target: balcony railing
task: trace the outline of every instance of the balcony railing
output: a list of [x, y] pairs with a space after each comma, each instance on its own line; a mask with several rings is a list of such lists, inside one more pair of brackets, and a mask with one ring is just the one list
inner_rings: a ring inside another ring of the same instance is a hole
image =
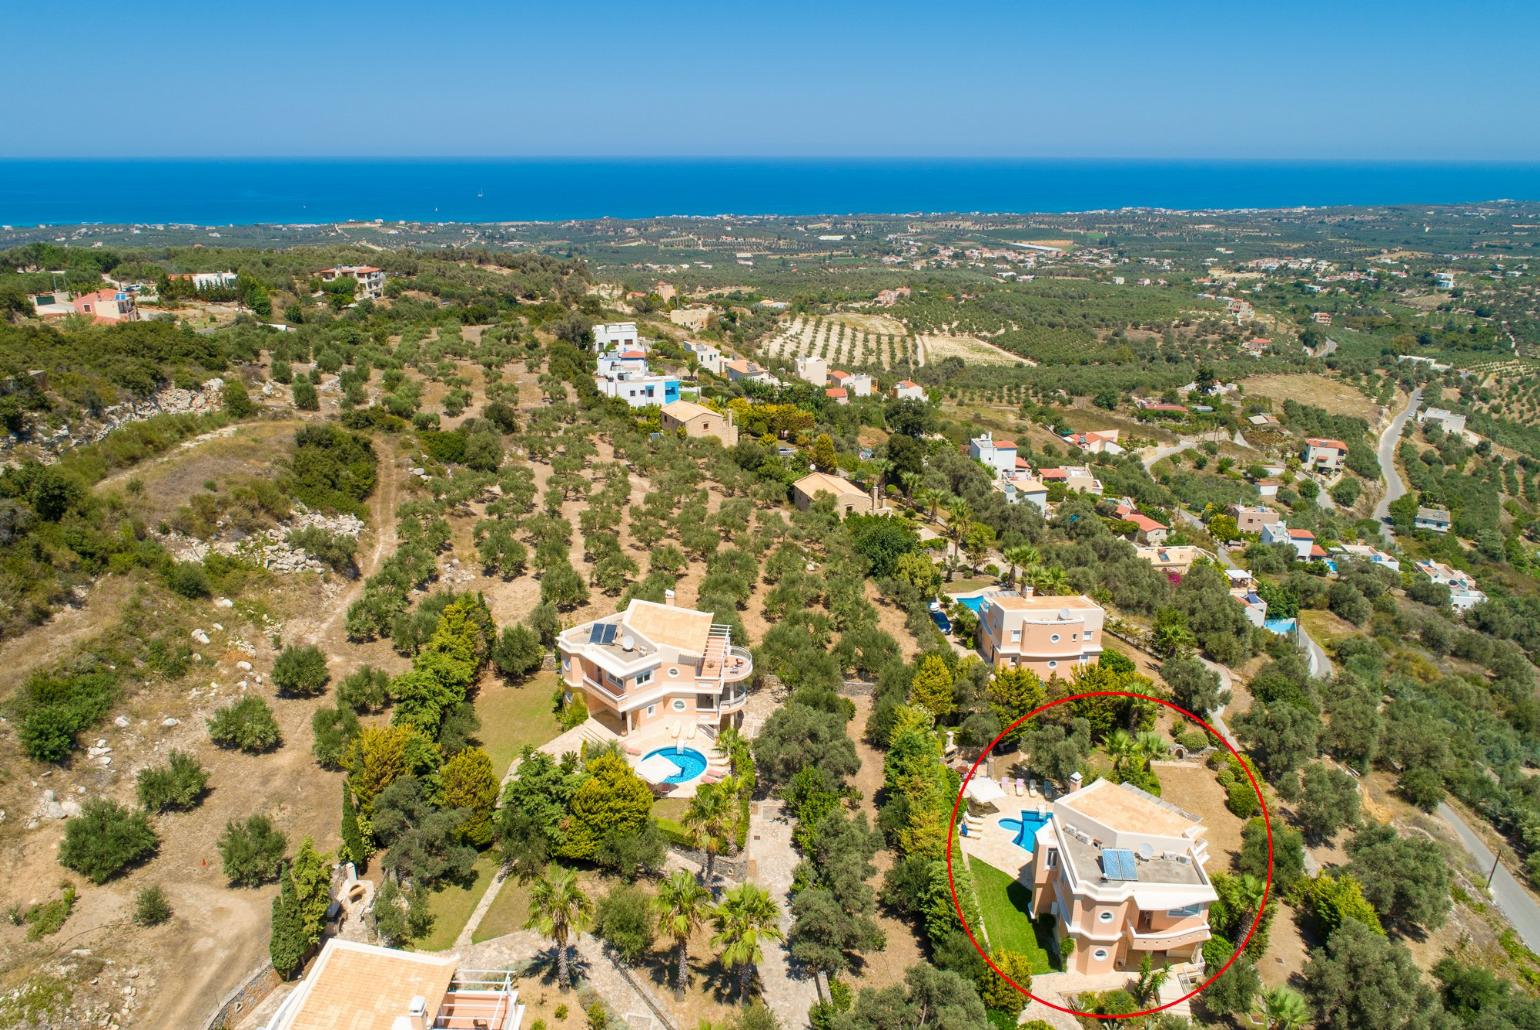
[[1136, 950], [1161, 950], [1181, 945], [1197, 943], [1208, 938], [1211, 932], [1208, 925], [1199, 927], [1173, 930], [1140, 932], [1130, 928], [1130, 947]]

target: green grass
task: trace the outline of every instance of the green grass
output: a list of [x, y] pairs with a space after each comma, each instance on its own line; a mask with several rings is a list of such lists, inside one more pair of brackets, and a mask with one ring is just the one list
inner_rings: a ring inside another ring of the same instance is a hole
[[1031, 892], [1029, 888], [1008, 874], [980, 861], [970, 860], [968, 864], [973, 877], [981, 913], [992, 952], [1009, 951], [1028, 956], [1033, 974], [1047, 973], [1054, 968], [1051, 956], [1052, 918], [1046, 916], [1034, 925], [1027, 913]]
[[473, 935], [473, 942], [478, 943], [523, 929], [529, 914], [528, 887], [511, 877], [505, 880], [499, 893], [488, 909]]
[[448, 886], [431, 894], [428, 907], [434, 916], [433, 928], [428, 935], [413, 944], [417, 951], [440, 951], [452, 947], [492, 880], [499, 863], [492, 851], [487, 851], [479, 856], [473, 869], [475, 879], [469, 887]]
[[552, 696], [558, 683], [554, 672], [542, 671], [526, 683], [516, 686], [508, 686], [500, 683], [488, 686], [479, 692], [474, 703], [481, 725], [478, 736], [492, 760], [493, 768], [500, 777], [526, 745], [540, 746], [562, 732], [552, 707]]

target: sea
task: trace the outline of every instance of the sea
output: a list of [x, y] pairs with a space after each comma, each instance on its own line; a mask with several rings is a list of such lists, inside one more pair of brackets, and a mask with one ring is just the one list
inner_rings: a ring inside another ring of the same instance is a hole
[[667, 216], [1059, 212], [1141, 208], [1212, 210], [1370, 205], [1430, 205], [1500, 200], [1540, 200], [1540, 163], [1108, 160], [737, 158], [528, 159], [212, 158], [204, 159], [0, 159], [0, 225], [21, 226], [108, 223], [221, 225], [321, 223], [356, 220], [432, 222], [494, 222]]

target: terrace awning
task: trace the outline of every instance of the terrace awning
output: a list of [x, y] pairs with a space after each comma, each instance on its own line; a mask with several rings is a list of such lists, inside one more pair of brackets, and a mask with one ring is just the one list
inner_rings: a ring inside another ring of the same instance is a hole
[[678, 775], [681, 771], [680, 767], [663, 755], [653, 754], [642, 760], [636, 767], [637, 774], [649, 783], [655, 785], [663, 783], [671, 777]]
[[982, 804], [993, 804], [1003, 799], [1007, 796], [1003, 788], [993, 780], [987, 777], [975, 776], [968, 782], [967, 795], [969, 799]]

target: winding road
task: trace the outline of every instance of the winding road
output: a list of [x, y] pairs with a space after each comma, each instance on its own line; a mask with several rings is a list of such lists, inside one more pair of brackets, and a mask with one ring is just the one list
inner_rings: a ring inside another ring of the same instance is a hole
[[[1458, 812], [1442, 801], [1436, 811], [1483, 874], [1492, 871], [1492, 880], [1489, 892], [1493, 902], [1512, 925], [1527, 947], [1540, 952], [1540, 903], [1497, 859], [1492, 851]], [[1406, 408], [1392, 420], [1380, 436], [1378, 460], [1387, 490], [1373, 511], [1386, 541], [1393, 541], [1394, 533], [1387, 521], [1389, 505], [1406, 494], [1407, 489], [1395, 466], [1395, 451], [1406, 423], [1418, 410], [1423, 389], [1419, 387], [1411, 394]]]
[[[1512, 925], [1527, 947], [1540, 952], [1540, 905], [1504, 866], [1498, 863], [1489, 891], [1494, 903]], [[1453, 831], [1465, 851], [1470, 854], [1483, 875], [1493, 867], [1495, 856], [1489, 848], [1454, 809], [1442, 801], [1437, 808], [1437, 813]]]
[[1373, 516], [1380, 526], [1382, 534], [1388, 542], [1395, 535], [1386, 521], [1390, 504], [1406, 494], [1406, 487], [1395, 466], [1395, 451], [1406, 423], [1419, 407], [1422, 395], [1422, 387], [1418, 387], [1411, 394], [1406, 408], [1394, 418], [1382, 433], [1378, 444], [1378, 463], [1387, 487], [1384, 494], [1373, 510]]

